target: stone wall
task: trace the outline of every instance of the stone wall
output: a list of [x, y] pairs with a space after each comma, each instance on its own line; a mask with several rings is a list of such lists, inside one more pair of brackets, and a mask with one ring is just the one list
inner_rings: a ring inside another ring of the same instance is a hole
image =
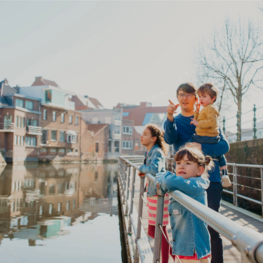
[[[230, 145], [230, 151], [226, 154], [227, 162], [230, 163], [242, 164], [263, 165], [263, 139], [261, 139], [232, 143]], [[237, 176], [237, 183], [238, 185], [237, 190], [238, 194], [260, 201], [261, 201], [261, 179], [260, 168], [255, 168], [237, 167], [237, 174], [242, 176]], [[238, 206], [246, 209], [257, 214], [262, 215], [261, 206], [252, 202], [245, 200], [242, 198], [238, 198]], [[227, 193], [223, 193], [223, 199], [232, 203], [233, 201], [233, 196]], [[230, 173], [232, 172], [232, 166], [229, 166], [228, 169]], [[233, 187], [231, 187], [226, 189], [233, 191]], [[230, 176], [231, 181], [233, 181], [233, 177], [231, 174]]]

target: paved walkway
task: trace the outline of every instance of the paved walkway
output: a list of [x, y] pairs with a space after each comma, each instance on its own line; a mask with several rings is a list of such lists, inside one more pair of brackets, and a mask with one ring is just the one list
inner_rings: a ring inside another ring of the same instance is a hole
[[[224, 204], [221, 205], [220, 213], [226, 217], [239, 224], [246, 227], [254, 229], [254, 230], [263, 234], [263, 220], [253, 218], [228, 206]], [[227, 262], [236, 263], [241, 262], [241, 257], [239, 252], [236, 248], [232, 246], [231, 242], [229, 240], [222, 236], [223, 243], [224, 249], [224, 262], [227, 263]], [[140, 180], [138, 176], [136, 176], [135, 189], [135, 195], [134, 197], [136, 208], [138, 208], [139, 198], [139, 186]], [[146, 205], [144, 205], [143, 210], [143, 217], [142, 221], [146, 234], [148, 229], [147, 216], [147, 210]], [[149, 237], [149, 241], [151, 245], [152, 249], [154, 244], [153, 239]], [[171, 230], [169, 225], [168, 227], [168, 232], [170, 236], [170, 240], [172, 239], [171, 236]], [[170, 256], [170, 260], [169, 263], [174, 262]], [[145, 201], [146, 199], [146, 193], [145, 195]]]

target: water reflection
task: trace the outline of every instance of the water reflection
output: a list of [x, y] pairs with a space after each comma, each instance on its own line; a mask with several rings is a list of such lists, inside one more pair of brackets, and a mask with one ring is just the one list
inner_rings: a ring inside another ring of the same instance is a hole
[[95, 165], [73, 164], [63, 165], [31, 164], [16, 166], [7, 165], [0, 175], [0, 243], [4, 244], [5, 240], [21, 239], [27, 240], [29, 246], [45, 245], [45, 242], [38, 242], [38, 240], [45, 241], [70, 234], [78, 224], [85, 224], [102, 214], [100, 213], [118, 216], [117, 189], [117, 164], [101, 164]]

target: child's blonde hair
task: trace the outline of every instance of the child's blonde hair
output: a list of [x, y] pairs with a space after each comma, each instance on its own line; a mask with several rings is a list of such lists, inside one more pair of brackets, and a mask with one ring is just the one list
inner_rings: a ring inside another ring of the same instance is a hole
[[192, 161], [198, 164], [198, 166], [201, 166], [205, 168], [204, 172], [201, 176], [204, 178], [208, 178], [209, 177], [208, 172], [209, 171], [214, 167], [214, 163], [211, 156], [205, 156], [202, 151], [196, 148], [193, 148], [186, 145], [186, 146], [183, 147], [179, 149], [179, 151], [175, 154], [174, 158], [175, 162], [182, 160], [185, 155], [187, 155], [188, 160], [191, 161]]
[[157, 144], [162, 150], [166, 156], [167, 152], [167, 145], [164, 140], [164, 131], [159, 127], [155, 124], [151, 124], [151, 123], [147, 125], [146, 124], [145, 128], [149, 129], [152, 137], [157, 137], [157, 139], [155, 145]]

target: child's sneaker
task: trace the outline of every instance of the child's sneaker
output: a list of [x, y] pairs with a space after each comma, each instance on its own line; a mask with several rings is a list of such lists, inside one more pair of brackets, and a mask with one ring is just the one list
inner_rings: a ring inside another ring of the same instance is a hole
[[223, 169], [222, 172], [222, 179], [221, 177], [222, 182], [222, 186], [224, 187], [228, 187], [232, 186], [232, 184], [228, 175], [228, 173], [226, 169]]

